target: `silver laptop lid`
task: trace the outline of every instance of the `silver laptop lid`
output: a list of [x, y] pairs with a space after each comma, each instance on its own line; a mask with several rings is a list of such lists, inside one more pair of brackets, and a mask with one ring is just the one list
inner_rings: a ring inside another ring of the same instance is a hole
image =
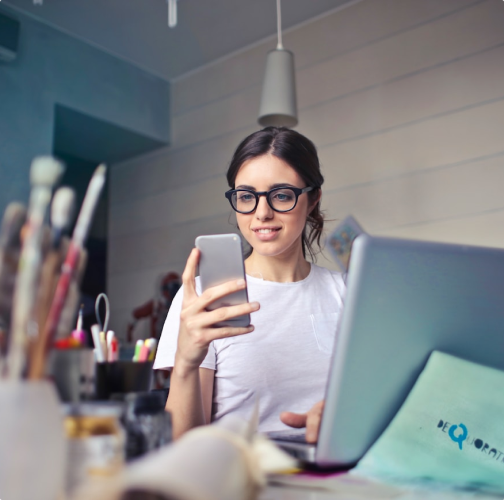
[[317, 450], [317, 463], [321, 465], [348, 464], [357, 461], [380, 435], [400, 407], [423, 367], [431, 351], [435, 349], [486, 365], [504, 369], [504, 250], [372, 237], [362, 234], [354, 242], [347, 284], [347, 295], [334, 350]]

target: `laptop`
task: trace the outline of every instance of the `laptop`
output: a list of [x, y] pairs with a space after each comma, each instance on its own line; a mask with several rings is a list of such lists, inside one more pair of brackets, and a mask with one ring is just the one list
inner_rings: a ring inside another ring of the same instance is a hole
[[322, 467], [349, 468], [360, 459], [385, 429], [401, 406], [433, 350], [437, 350], [504, 371], [504, 250], [466, 246], [375, 237], [364, 234], [356, 239], [353, 245], [348, 277], [345, 304], [340, 320], [332, 358], [318, 443], [314, 445], [290, 440], [283, 434], [272, 436], [282, 448], [303, 461]]

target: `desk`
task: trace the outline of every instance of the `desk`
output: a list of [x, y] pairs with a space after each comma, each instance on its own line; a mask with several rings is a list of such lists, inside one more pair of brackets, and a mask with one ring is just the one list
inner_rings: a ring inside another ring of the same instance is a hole
[[[338, 498], [336, 493], [317, 490], [312, 490], [297, 488], [269, 486], [259, 495], [258, 500], [326, 500]], [[341, 500], [344, 500], [340, 495]]]
[[[313, 489], [275, 486], [269, 486], [259, 494], [258, 500], [355, 500], [364, 500], [365, 497], [361, 496], [349, 495]], [[502, 500], [502, 495], [492, 495], [472, 493], [465, 494], [458, 492], [454, 493], [442, 492], [411, 491], [404, 495], [389, 497], [394, 500], [470, 500]], [[381, 500], [387, 500], [382, 495], [374, 498]]]

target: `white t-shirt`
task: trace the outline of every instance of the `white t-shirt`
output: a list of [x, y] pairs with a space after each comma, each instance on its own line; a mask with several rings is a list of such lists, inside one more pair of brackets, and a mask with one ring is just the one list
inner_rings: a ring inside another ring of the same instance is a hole
[[[264, 432], [284, 430], [288, 428], [279, 420], [279, 414], [283, 411], [305, 412], [324, 397], [332, 349], [335, 338], [338, 318], [342, 309], [345, 287], [341, 274], [312, 264], [309, 275], [303, 281], [284, 283], [267, 281], [246, 275], [249, 300], [260, 302], [260, 311], [252, 313], [251, 320], [256, 329], [251, 333], [230, 338], [213, 341], [201, 367], [215, 370], [215, 376], [212, 413], [214, 420], [232, 413], [247, 419], [251, 416], [257, 394], [259, 398], [260, 410], [259, 431]], [[170, 368], [174, 365], [183, 293], [181, 288], [174, 299], [163, 329], [154, 366], [155, 369]], [[200, 293], [200, 284], [197, 278], [197, 292]]]

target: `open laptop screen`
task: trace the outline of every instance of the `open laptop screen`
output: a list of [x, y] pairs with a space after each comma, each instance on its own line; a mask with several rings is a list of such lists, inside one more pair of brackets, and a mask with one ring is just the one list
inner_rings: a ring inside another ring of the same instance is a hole
[[380, 435], [400, 407], [432, 351], [437, 350], [492, 367], [504, 369], [504, 250], [375, 237], [361, 235], [354, 242], [347, 284], [347, 292], [327, 388], [326, 401], [316, 454], [316, 462], [321, 465], [341, 465], [356, 462]]

